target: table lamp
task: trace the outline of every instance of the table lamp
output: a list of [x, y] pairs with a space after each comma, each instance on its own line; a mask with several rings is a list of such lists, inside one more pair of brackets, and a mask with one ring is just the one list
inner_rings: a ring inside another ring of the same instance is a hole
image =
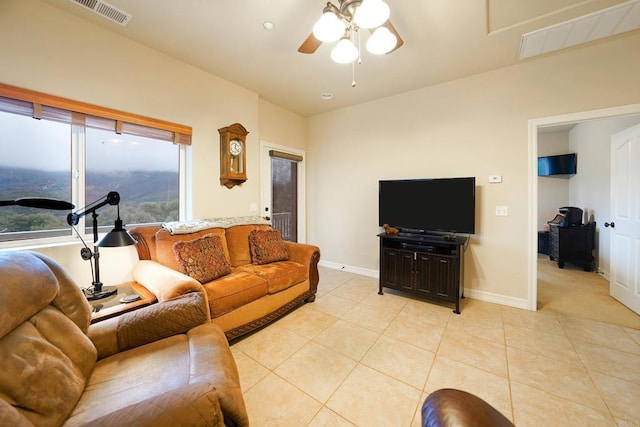
[[[93, 251], [86, 246], [80, 250], [81, 257], [85, 260], [94, 259], [94, 267], [92, 267], [92, 274], [93, 278], [92, 287], [85, 291], [85, 295], [88, 300], [97, 300], [102, 299], [117, 293], [117, 287], [104, 287], [100, 280], [99, 259], [99, 247], [118, 247], [132, 245], [138, 242], [123, 228], [123, 223], [119, 215], [119, 206], [120, 196], [118, 192], [109, 192], [107, 195], [88, 205], [82, 211], [71, 213], [67, 216], [67, 223], [73, 227], [78, 224], [79, 219], [88, 214], [92, 214], [93, 239], [94, 245]], [[117, 206], [117, 218], [115, 221], [114, 229], [108, 233], [98, 242], [98, 224], [97, 219], [98, 215], [95, 211], [108, 204]]]

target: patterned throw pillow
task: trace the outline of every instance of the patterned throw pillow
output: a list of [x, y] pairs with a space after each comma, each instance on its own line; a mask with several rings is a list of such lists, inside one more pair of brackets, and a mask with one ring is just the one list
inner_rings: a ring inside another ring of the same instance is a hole
[[220, 236], [208, 234], [199, 238], [189, 241], [180, 241], [173, 244], [173, 250], [183, 273], [204, 284], [224, 275], [231, 273], [231, 267], [225, 256]]
[[281, 236], [281, 231], [274, 229], [267, 229], [265, 230], [252, 230], [249, 236], [249, 242], [252, 264], [265, 264], [278, 261], [289, 260], [289, 252]]

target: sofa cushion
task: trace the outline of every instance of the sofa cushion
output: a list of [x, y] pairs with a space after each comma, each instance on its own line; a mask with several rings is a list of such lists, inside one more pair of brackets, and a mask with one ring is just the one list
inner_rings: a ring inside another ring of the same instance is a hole
[[231, 273], [231, 268], [229, 263], [225, 256], [220, 236], [211, 234], [208, 234], [197, 239], [186, 241], [179, 241], [173, 244], [173, 250], [180, 267], [180, 271], [197, 280], [201, 283], [205, 283], [227, 274]]
[[224, 427], [224, 421], [216, 389], [212, 384], [191, 384], [183, 386], [158, 396], [153, 397], [141, 402], [135, 403], [91, 421], [91, 426], [138, 426], [171, 427], [182, 425]]
[[211, 314], [214, 318], [227, 313], [267, 295], [267, 281], [262, 277], [242, 271], [234, 271], [233, 273], [204, 284], [209, 301]]
[[[81, 328], [86, 329], [90, 320], [89, 306], [77, 285], [71, 281], [58, 264], [42, 255], [25, 251], [0, 253], [0, 398], [4, 403], [0, 404], [0, 425], [26, 425], [27, 421], [33, 425], [60, 425], [71, 411], [83, 392], [85, 382], [96, 362], [97, 354], [96, 349]], [[69, 291], [78, 298], [74, 308], [65, 295], [59, 295], [62, 290]]]
[[290, 287], [307, 279], [307, 275], [308, 271], [304, 265], [293, 261], [282, 261], [261, 265], [251, 264], [240, 267], [238, 269], [263, 278], [267, 281], [267, 290], [269, 294], [274, 294]]
[[49, 267], [58, 282], [59, 290], [58, 294], [51, 304], [59, 310], [75, 323], [82, 331], [86, 333], [90, 324], [93, 309], [82, 290], [61, 266], [54, 260], [42, 254], [34, 252], [29, 252]]
[[[60, 425], [72, 410], [83, 392], [85, 382], [96, 362], [97, 354], [91, 342], [73, 322], [53, 306], [48, 306], [13, 330], [0, 340], [0, 358], [2, 365], [0, 372], [0, 395], [34, 425]], [[0, 425], [5, 425], [5, 411], [0, 411]]]
[[172, 391], [189, 384], [207, 383], [213, 385], [216, 389], [225, 418], [229, 416], [229, 425], [247, 426], [248, 422], [240, 388], [237, 368], [223, 333], [218, 326], [211, 322], [191, 329], [188, 333], [177, 335], [113, 355], [97, 362], [81, 398], [74, 410], [71, 418], [67, 421], [67, 425], [92, 425], [95, 419]]
[[274, 229], [268, 230], [253, 230], [249, 235], [249, 245], [252, 264], [262, 265], [278, 261], [284, 261], [289, 259], [289, 252], [282, 239], [280, 230]]
[[249, 234], [254, 230], [267, 230], [272, 228], [268, 225], [238, 225], [228, 228], [225, 232], [227, 244], [230, 256], [230, 262], [233, 267], [249, 264], [251, 263], [251, 256], [249, 246]]
[[225, 237], [225, 230], [220, 228], [214, 228], [192, 233], [179, 235], [172, 235], [165, 229], [158, 230], [155, 235], [155, 254], [152, 254], [152, 259], [160, 263], [177, 271], [181, 271], [181, 268], [176, 258], [173, 250], [173, 246], [175, 242], [194, 240], [209, 234], [220, 236], [224, 254], [227, 260], [230, 260]]
[[[51, 303], [59, 292], [59, 284], [49, 268], [29, 253], [7, 253], [0, 253], [0, 266], [2, 273], [2, 285], [0, 289], [0, 339], [16, 327]], [[28, 286], [24, 285], [28, 279]], [[24, 274], [28, 270], [30, 274]]]

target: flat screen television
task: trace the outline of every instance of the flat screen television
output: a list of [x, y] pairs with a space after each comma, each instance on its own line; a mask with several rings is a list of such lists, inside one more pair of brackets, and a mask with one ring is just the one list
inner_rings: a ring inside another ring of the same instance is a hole
[[575, 153], [561, 155], [538, 157], [538, 176], [568, 175], [576, 174], [577, 170], [577, 158]]
[[458, 178], [414, 179], [406, 180], [379, 180], [379, 226], [386, 224], [408, 232], [423, 232], [466, 233], [475, 234], [475, 177], [460, 177]]

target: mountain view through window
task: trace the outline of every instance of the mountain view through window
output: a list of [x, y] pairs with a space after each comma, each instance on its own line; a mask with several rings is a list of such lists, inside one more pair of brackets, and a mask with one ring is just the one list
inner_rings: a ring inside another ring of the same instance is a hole
[[[159, 223], [179, 219], [179, 146], [163, 140], [117, 133], [110, 131], [49, 120], [37, 120], [27, 116], [0, 112], [0, 153], [0, 201], [14, 200], [26, 197], [52, 198], [71, 202], [76, 205], [74, 212], [114, 191], [120, 194], [120, 216], [125, 224]], [[58, 211], [17, 206], [0, 206], [0, 241], [71, 235], [71, 229], [65, 220], [69, 211]], [[106, 206], [98, 211], [98, 222], [101, 227], [112, 228], [117, 214], [115, 206]], [[84, 193], [83, 206], [78, 203]], [[86, 218], [89, 228], [91, 218]]]

